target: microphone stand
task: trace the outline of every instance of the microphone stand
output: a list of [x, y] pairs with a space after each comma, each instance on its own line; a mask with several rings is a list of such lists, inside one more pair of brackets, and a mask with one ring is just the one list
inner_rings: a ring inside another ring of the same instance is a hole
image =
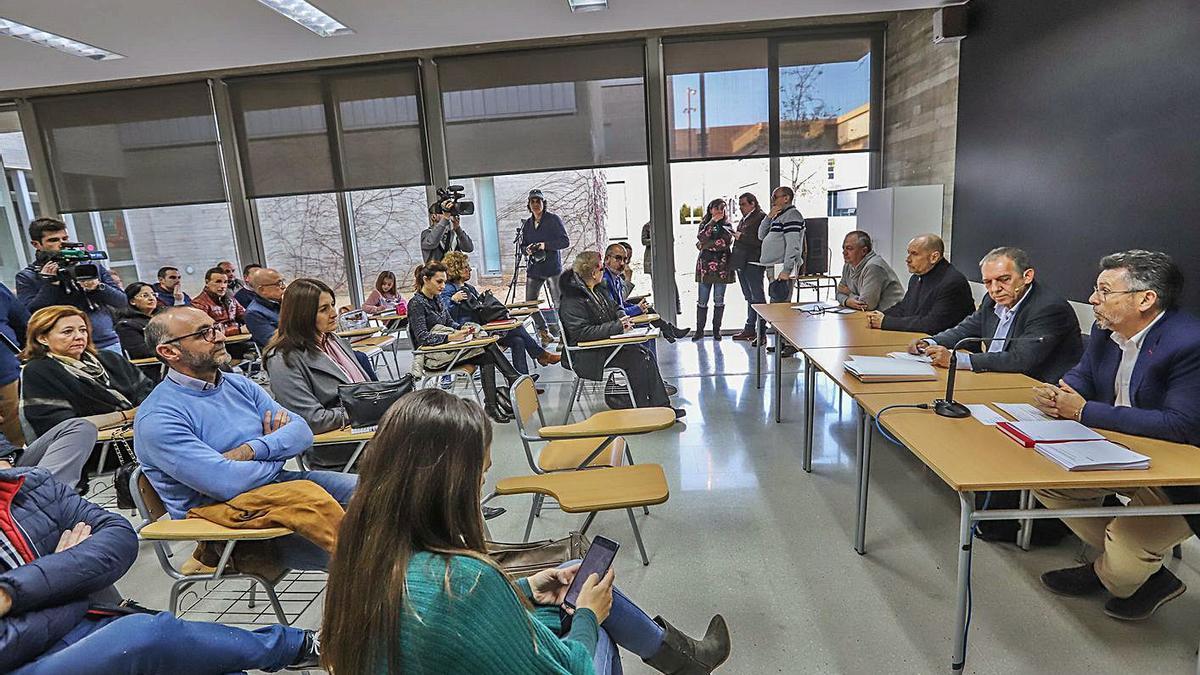
[[993, 338], [973, 337], [968, 337], [958, 341], [950, 351], [949, 371], [947, 381], [947, 387], [944, 399], [936, 399], [933, 404], [935, 413], [943, 417], [956, 418], [970, 417], [970, 410], [964, 405], [953, 400], [958, 359], [957, 354], [959, 348], [966, 344], [974, 343], [991, 342], [1006, 342], [1023, 341], [1042, 342], [1046, 339], [1043, 335], [1036, 337]]

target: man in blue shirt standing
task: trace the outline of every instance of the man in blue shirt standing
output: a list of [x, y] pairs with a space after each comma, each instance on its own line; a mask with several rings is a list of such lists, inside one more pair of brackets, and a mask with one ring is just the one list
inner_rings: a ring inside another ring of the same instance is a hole
[[[134, 430], [136, 452], [144, 471], [172, 518], [184, 518], [190, 509], [230, 500], [238, 495], [266, 484], [308, 479], [323, 488], [345, 507], [357, 484], [357, 475], [322, 471], [284, 471], [285, 462], [310, 448], [314, 439], [307, 422], [280, 406], [257, 384], [241, 375], [220, 370], [232, 360], [225, 348], [225, 332], [205, 312], [188, 306], [168, 309], [152, 318], [146, 329], [147, 343], [170, 371], [138, 409]], [[280, 563], [290, 569], [325, 570], [328, 564], [327, 553], [299, 534], [281, 538], [276, 547]]]
[[[570, 246], [570, 241], [562, 221], [556, 214], [547, 211], [545, 198], [540, 188], [529, 191], [527, 206], [531, 214], [529, 218], [522, 220], [522, 243], [528, 262], [526, 272], [526, 300], [537, 300], [543, 285], [547, 288], [556, 308], [561, 298], [557, 279], [562, 272], [561, 252]], [[551, 333], [557, 333], [557, 329], [549, 328], [544, 317], [539, 313], [532, 314], [543, 346], [552, 343]]]

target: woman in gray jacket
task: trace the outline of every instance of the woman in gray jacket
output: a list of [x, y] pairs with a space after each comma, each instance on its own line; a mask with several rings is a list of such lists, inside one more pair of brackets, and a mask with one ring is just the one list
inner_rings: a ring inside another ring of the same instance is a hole
[[[279, 328], [264, 351], [264, 366], [270, 378], [272, 394], [281, 405], [306, 420], [315, 435], [343, 428], [349, 421], [338, 395], [338, 385], [370, 381], [376, 378], [359, 361], [350, 343], [336, 335], [337, 315], [334, 294], [331, 288], [319, 280], [301, 278], [289, 285], [281, 303]], [[310, 453], [310, 462], [321, 467], [343, 465], [356, 444], [320, 446], [318, 453]]]

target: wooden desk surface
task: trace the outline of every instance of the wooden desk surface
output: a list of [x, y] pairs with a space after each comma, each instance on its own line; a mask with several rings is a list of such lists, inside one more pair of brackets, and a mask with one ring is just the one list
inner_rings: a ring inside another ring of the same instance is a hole
[[[1151, 458], [1151, 467], [1145, 470], [1069, 472], [1031, 449], [1022, 447], [995, 428], [981, 424], [973, 418], [954, 419], [937, 416], [932, 410], [898, 409], [884, 413], [881, 423], [951, 487], [959, 491], [1031, 489], [1200, 485], [1200, 448], [1097, 429], [1104, 436]], [[1032, 389], [964, 390], [954, 400], [965, 403], [1032, 403]], [[888, 405], [929, 402], [927, 395], [919, 393], [865, 394], [855, 398], [873, 416]]]
[[540, 310], [536, 306], [531, 308], [524, 308], [512, 309], [509, 313], [511, 317], [518, 318], [522, 318], [530, 316]]
[[353, 338], [367, 336], [377, 333], [381, 330], [379, 327], [371, 326], [339, 331], [335, 332], [339, 337], [348, 338]]
[[656, 314], [642, 314], [632, 317], [631, 322], [635, 325], [649, 324], [660, 319], [660, 315]]
[[527, 301], [519, 301], [505, 305], [510, 309], [519, 309], [536, 308], [540, 305], [540, 300], [531, 300]]
[[489, 323], [482, 326], [483, 329], [489, 332], [505, 332], [513, 330], [520, 325], [520, 322], [516, 320], [502, 320]]
[[130, 363], [136, 366], [146, 366], [150, 365], [161, 364], [161, 363], [157, 358], [153, 357], [145, 357], [147, 358], [130, 359]]
[[347, 442], [358, 442], [372, 440], [375, 434], [374, 431], [355, 433], [348, 427], [320, 434], [314, 436], [313, 444], [316, 445]]
[[656, 339], [661, 334], [655, 329], [651, 329], [646, 335], [619, 335], [600, 340], [579, 342], [575, 347], [584, 348], [600, 347], [612, 345], [635, 344], [650, 341]]
[[406, 318], [406, 314], [401, 315], [393, 312], [388, 312], [369, 316], [369, 319], [384, 322], [393, 321]]
[[[923, 333], [870, 329], [864, 312], [847, 315], [829, 314], [809, 316], [784, 303], [754, 304], [754, 309], [775, 327], [776, 331], [797, 348], [803, 349], [838, 347], [905, 346], [914, 339], [927, 336]], [[845, 320], [840, 320], [824, 317], [838, 317]]]
[[425, 353], [444, 351], [454, 351], [458, 349], [465, 349], [477, 347], [484, 347], [498, 341], [499, 336], [488, 336], [488, 337], [462, 342], [449, 342], [439, 345], [431, 347], [428, 346], [420, 347], [417, 351]]
[[[843, 363], [852, 355], [869, 356], [886, 356], [889, 352], [904, 351], [904, 347], [890, 346], [875, 346], [871, 347], [846, 347], [805, 349], [804, 352], [816, 367], [837, 383], [840, 388], [855, 397], [862, 394], [906, 392], [925, 392], [942, 394], [945, 390], [948, 370], [943, 368], [935, 368], [938, 380], [903, 382], [865, 383], [844, 369]], [[956, 391], [978, 389], [1027, 389], [1033, 387], [1037, 381], [1022, 374], [1014, 373], [977, 373], [969, 371], [959, 371], [956, 376]]]
[[396, 341], [396, 335], [377, 335], [379, 336], [367, 337], [353, 341], [352, 345], [356, 349], [362, 348], [383, 347], [388, 346]]

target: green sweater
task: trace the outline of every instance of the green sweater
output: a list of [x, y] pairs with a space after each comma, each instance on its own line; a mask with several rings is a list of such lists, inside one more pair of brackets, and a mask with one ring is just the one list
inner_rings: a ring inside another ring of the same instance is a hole
[[[589, 608], [576, 611], [568, 634], [562, 639], [556, 636], [561, 630], [558, 607], [536, 607], [533, 613], [526, 610], [502, 574], [479, 560], [466, 556], [450, 556], [448, 583], [451, 592], [446, 593], [447, 575], [446, 556], [424, 552], [413, 555], [407, 569], [404, 609], [401, 620], [401, 654], [406, 673], [487, 675], [492, 674], [531, 675], [535, 673], [585, 675], [594, 675], [593, 659], [598, 637], [597, 618]], [[516, 587], [532, 602], [532, 592], [526, 580], [519, 580]]]

